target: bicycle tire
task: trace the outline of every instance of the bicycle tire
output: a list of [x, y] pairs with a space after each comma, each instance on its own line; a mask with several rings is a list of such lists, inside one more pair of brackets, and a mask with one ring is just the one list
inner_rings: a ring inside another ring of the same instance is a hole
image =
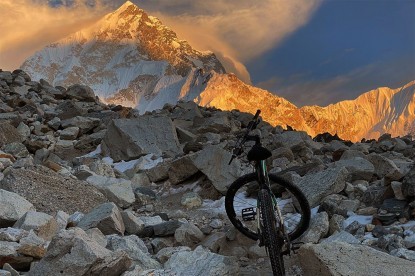
[[[253, 193], [253, 196], [247, 193], [251, 185], [255, 189], [259, 190], [259, 185], [257, 181], [257, 176], [254, 172], [243, 176], [234, 181], [230, 186], [225, 197], [225, 210], [232, 224], [242, 233], [246, 236], [254, 240], [258, 240], [259, 236], [256, 222], [244, 221], [241, 214], [241, 209], [245, 207], [250, 207], [257, 208], [257, 200], [255, 197], [259, 193]], [[282, 213], [285, 228], [288, 228], [288, 236], [291, 241], [299, 237], [309, 227], [311, 212], [309, 204], [306, 198], [299, 188], [293, 184], [281, 178], [274, 174], [269, 174], [269, 178], [272, 186], [277, 190], [281, 190], [281, 194], [287, 198], [291, 198], [291, 208], [297, 211], [299, 214]], [[287, 200], [273, 192], [278, 200], [281, 199], [287, 204]], [[243, 194], [244, 198], [240, 198], [241, 194]], [[284, 208], [279, 204], [280, 209]]]
[[283, 258], [282, 251], [283, 241], [283, 237], [278, 234], [277, 226], [279, 222], [277, 220], [275, 211], [272, 205], [272, 201], [269, 190], [263, 189], [258, 193], [258, 197], [260, 202], [260, 207], [262, 218], [261, 220], [262, 226], [261, 228], [263, 232], [262, 234], [271, 264], [272, 270], [274, 275], [279, 276], [285, 276], [285, 271]]

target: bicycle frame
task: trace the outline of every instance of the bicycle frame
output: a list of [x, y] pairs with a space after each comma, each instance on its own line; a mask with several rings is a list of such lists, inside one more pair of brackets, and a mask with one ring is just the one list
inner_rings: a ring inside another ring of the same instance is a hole
[[[255, 170], [257, 174], [259, 185], [260, 185], [259, 190], [264, 189], [268, 190], [270, 193], [272, 200], [274, 211], [277, 215], [277, 221], [278, 225], [277, 226], [279, 230], [282, 234], [284, 238], [288, 240], [288, 238], [286, 234], [283, 226], [284, 224], [283, 217], [282, 215], [275, 196], [272, 192], [271, 190], [269, 178], [265, 160], [255, 161]], [[260, 216], [257, 216], [257, 219], [258, 229], [261, 230]], [[260, 210], [259, 201], [257, 203], [257, 210]]]

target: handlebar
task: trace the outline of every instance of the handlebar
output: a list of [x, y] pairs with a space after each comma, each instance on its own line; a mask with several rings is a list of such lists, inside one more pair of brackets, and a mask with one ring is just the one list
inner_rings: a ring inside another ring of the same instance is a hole
[[259, 138], [256, 136], [250, 136], [249, 133], [256, 128], [260, 121], [259, 119], [259, 115], [262, 111], [258, 109], [255, 114], [253, 118], [248, 124], [245, 134], [238, 140], [234, 148], [233, 153], [231, 159], [228, 164], [229, 165], [230, 165], [234, 158], [242, 154], [243, 150], [243, 146], [246, 141], [251, 140], [258, 142]]

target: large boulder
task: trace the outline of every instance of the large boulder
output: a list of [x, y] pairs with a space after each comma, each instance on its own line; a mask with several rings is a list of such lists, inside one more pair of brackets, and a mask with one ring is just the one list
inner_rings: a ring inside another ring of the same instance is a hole
[[389, 179], [390, 180], [399, 180], [403, 176], [399, 169], [393, 161], [385, 157], [375, 153], [373, 153], [367, 156], [367, 157], [369, 161], [373, 164], [375, 168], [375, 172], [380, 178], [384, 177]]
[[235, 258], [220, 255], [213, 253], [206, 249], [200, 246], [193, 251], [180, 251], [172, 255], [169, 260], [165, 264], [165, 269], [169, 269], [176, 273], [175, 275], [183, 275], [181, 276], [190, 275], [239, 275], [239, 267], [238, 263]]
[[120, 275], [130, 267], [131, 261], [125, 252], [113, 252], [103, 247], [91, 238], [80, 228], [72, 228], [60, 232], [53, 238], [44, 257], [40, 262], [33, 266], [29, 273], [32, 276], [55, 275]]
[[360, 157], [355, 157], [353, 158], [340, 160], [334, 163], [333, 166], [338, 167], [344, 167], [349, 171], [350, 175], [350, 181], [359, 180], [371, 180], [375, 172], [375, 169], [372, 163], [365, 159]]
[[301, 266], [305, 275], [318, 275], [323, 276], [342, 275], [359, 276], [357, 275], [378, 276], [401, 275], [409, 276], [414, 274], [415, 263], [410, 261], [394, 257], [385, 253], [363, 245], [351, 245], [347, 243], [339, 242], [330, 242], [332, 243], [315, 244], [307, 244], [301, 247], [299, 251], [299, 258]]
[[50, 214], [54, 214], [58, 211], [61, 210], [71, 214], [77, 211], [85, 212], [89, 212], [96, 206], [106, 201], [104, 195], [91, 185], [86, 182], [77, 180], [69, 177], [65, 177], [43, 166], [36, 166], [31, 168], [21, 169], [10, 169], [0, 183], [0, 188], [16, 193], [28, 200], [35, 206], [36, 210]]
[[135, 196], [133, 190], [131, 186], [131, 181], [128, 180], [102, 176], [98, 175], [92, 175], [85, 180], [94, 186], [99, 190], [106, 196], [109, 201], [113, 202], [122, 208], [126, 208], [132, 205], [135, 201]]
[[341, 192], [344, 188], [346, 184], [346, 180], [349, 174], [348, 170], [344, 167], [336, 168], [330, 168], [320, 172], [312, 174], [308, 174], [301, 178], [294, 178], [295, 184], [300, 188], [307, 198], [309, 202], [311, 207], [317, 206], [324, 197], [333, 194]]
[[233, 155], [231, 153], [223, 149], [223, 145], [209, 145], [202, 150], [194, 154], [189, 156], [193, 163], [193, 165], [205, 174], [219, 192], [225, 193], [230, 184], [234, 181], [244, 173], [241, 169], [241, 165], [240, 160], [236, 159], [229, 165], [229, 161]]
[[18, 228], [29, 231], [30, 230], [34, 230], [37, 235], [42, 238], [46, 240], [51, 240], [53, 236], [54, 236], [58, 229], [58, 225], [54, 217], [44, 213], [33, 211], [29, 211], [16, 222], [13, 227]]
[[15, 193], [0, 189], [0, 228], [3, 228], [11, 226], [27, 212], [31, 210], [35, 210], [34, 206], [28, 201], [24, 198]]
[[66, 96], [70, 98], [75, 99], [82, 101], [87, 101], [94, 102], [96, 101], [96, 97], [94, 91], [89, 87], [85, 85], [78, 84], [74, 84], [76, 85], [69, 86], [66, 92]]
[[102, 142], [102, 146], [103, 154], [111, 157], [116, 162], [123, 160], [130, 160], [138, 158], [143, 155], [152, 153], [158, 156], [165, 154], [173, 156], [181, 152], [177, 136], [176, 131], [170, 118], [162, 116], [158, 117], [150, 116], [140, 116], [142, 117], [131, 119], [117, 119], [112, 121], [109, 125], [105, 136]]
[[159, 269], [162, 267], [160, 263], [151, 257], [145, 244], [139, 237], [133, 235], [129, 236], [121, 237], [116, 235], [112, 235], [108, 237], [108, 243], [107, 248], [111, 250], [116, 252], [118, 251], [122, 252], [126, 252], [132, 260], [133, 265], [138, 265], [144, 269]]
[[98, 228], [102, 233], [106, 235], [115, 234], [124, 234], [125, 228], [122, 218], [121, 214], [117, 206], [114, 203], [110, 202], [98, 206], [89, 213], [84, 216], [79, 222], [77, 226], [85, 230], [92, 228]]

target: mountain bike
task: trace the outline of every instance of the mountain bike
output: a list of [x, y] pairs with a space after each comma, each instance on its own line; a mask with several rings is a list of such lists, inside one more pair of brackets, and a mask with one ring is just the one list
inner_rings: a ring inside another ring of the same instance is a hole
[[285, 271], [283, 259], [283, 254], [289, 254], [294, 250], [296, 245], [293, 241], [302, 235], [309, 226], [311, 213], [309, 203], [300, 189], [293, 184], [274, 174], [268, 174], [265, 160], [272, 156], [271, 152], [261, 145], [261, 139], [259, 135], [249, 135], [251, 131], [255, 129], [260, 122], [259, 117], [260, 111], [259, 109], [248, 125], [244, 135], [236, 142], [230, 164], [234, 158], [242, 154], [245, 142], [254, 141], [255, 143], [247, 154], [248, 162], [254, 162], [255, 172], [240, 177], [231, 184], [225, 196], [225, 206], [226, 212], [231, 222], [241, 233], [254, 240], [259, 240], [259, 246], [264, 246], [270, 259], [273, 275], [285, 275]]

